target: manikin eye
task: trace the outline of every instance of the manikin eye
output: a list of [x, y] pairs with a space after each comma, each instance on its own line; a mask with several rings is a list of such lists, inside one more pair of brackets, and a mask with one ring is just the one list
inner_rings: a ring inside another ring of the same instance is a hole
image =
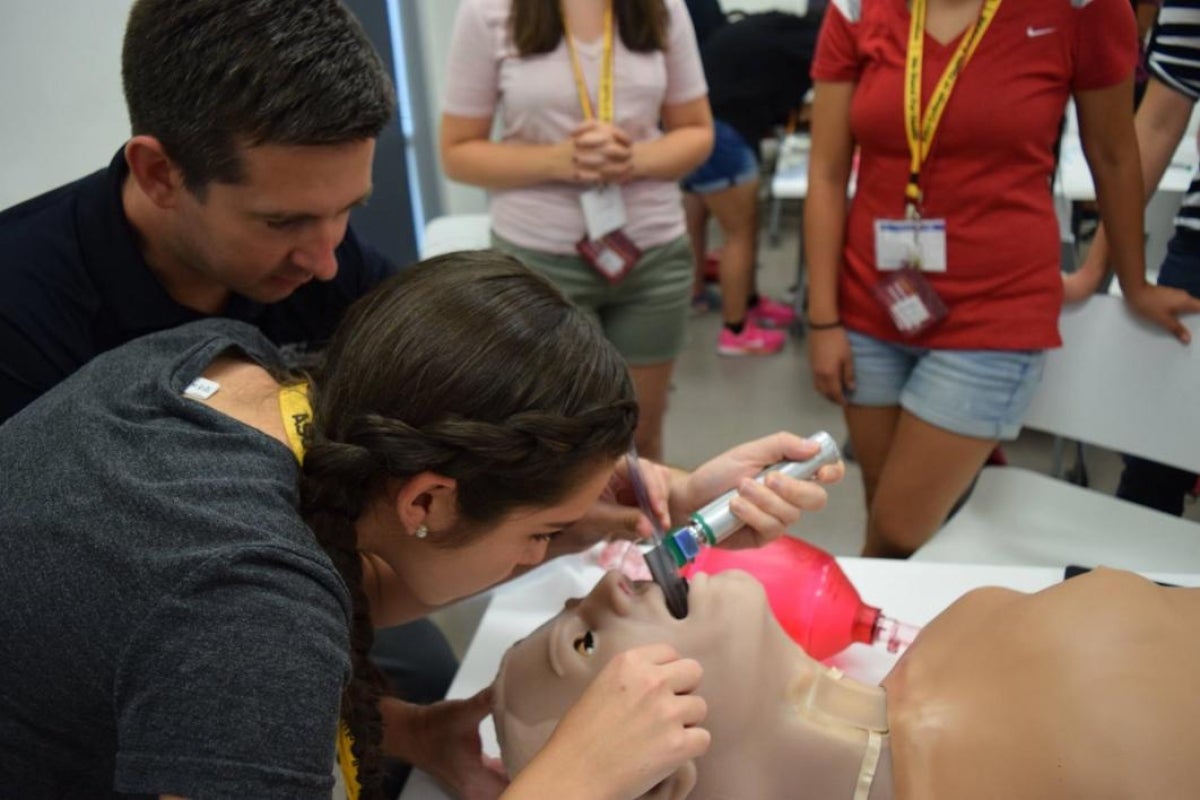
[[584, 635], [577, 638], [574, 642], [574, 648], [580, 655], [589, 656], [593, 654], [595, 650], [595, 641], [592, 631], [586, 631]]

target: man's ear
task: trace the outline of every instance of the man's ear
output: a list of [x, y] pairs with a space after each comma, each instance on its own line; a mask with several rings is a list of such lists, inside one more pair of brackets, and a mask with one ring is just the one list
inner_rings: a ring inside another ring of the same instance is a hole
[[683, 800], [688, 797], [696, 786], [697, 778], [697, 771], [694, 760], [689, 760], [682, 765], [650, 791], [642, 796], [641, 800]]
[[163, 209], [173, 208], [178, 202], [179, 193], [186, 191], [182, 171], [169, 156], [160, 141], [153, 136], [139, 135], [132, 138], [125, 144], [124, 153], [132, 178], [142, 193], [156, 206]]

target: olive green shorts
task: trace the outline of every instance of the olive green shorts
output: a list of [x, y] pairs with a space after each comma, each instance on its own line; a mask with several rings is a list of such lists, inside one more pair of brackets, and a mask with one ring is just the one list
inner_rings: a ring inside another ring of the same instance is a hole
[[533, 270], [549, 279], [577, 305], [594, 315], [606, 335], [631, 366], [646, 366], [673, 361], [682, 349], [689, 310], [694, 267], [691, 247], [686, 237], [646, 250], [633, 268], [619, 284], [610, 284], [579, 256], [547, 253], [523, 248], [492, 233], [492, 244], [494, 248], [517, 258]]

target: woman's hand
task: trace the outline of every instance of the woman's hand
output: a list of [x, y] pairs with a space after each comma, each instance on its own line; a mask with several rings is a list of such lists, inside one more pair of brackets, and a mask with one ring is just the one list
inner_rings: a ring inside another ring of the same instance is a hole
[[597, 184], [619, 184], [627, 182], [632, 176], [632, 140], [620, 128], [612, 124], [589, 120], [578, 126], [570, 135], [573, 146], [573, 161], [577, 180], [584, 183]]
[[[1064, 292], [1064, 305], [1070, 305], [1082, 302], [1094, 295], [1108, 272], [1107, 263], [1094, 257], [1089, 252], [1089, 256], [1076, 271], [1062, 276]], [[1097, 248], [1093, 244], [1093, 251]]]
[[855, 390], [855, 380], [853, 358], [849, 342], [844, 327], [807, 331], [809, 354], [814, 386], [819, 393], [834, 403], [844, 406], [847, 402], [846, 393]]
[[484, 756], [478, 730], [480, 722], [490, 713], [492, 691], [489, 687], [467, 700], [443, 701], [418, 708], [410, 745], [414, 748], [411, 758], [413, 765], [425, 771], [450, 790], [452, 795], [463, 800], [496, 800], [509, 783], [498, 760]]
[[[599, 542], [624, 539], [637, 540], [650, 538], [653, 528], [651, 522], [641, 511], [631, 482], [627, 460], [621, 457], [614, 470], [613, 475], [601, 496], [584, 517], [552, 540], [547, 550], [547, 559], [584, 550]], [[660, 524], [666, 529], [671, 525], [668, 502], [672, 472], [670, 468], [639, 458], [640, 469], [651, 505]]]
[[792, 478], [777, 472], [769, 472], [763, 484], [752, 480], [766, 468], [781, 461], [802, 461], [814, 456], [821, 450], [816, 443], [789, 433], [781, 432], [734, 447], [708, 462], [683, 479], [686, 483], [671, 496], [674, 516], [682, 518], [735, 486], [739, 494], [730, 502], [730, 511], [746, 525], [721, 545], [729, 547], [758, 546], [786, 534], [788, 527], [796, 523], [805, 511], [817, 511], [825, 506], [827, 495], [822, 485], [839, 482], [845, 473], [842, 462], [821, 467], [812, 481]]
[[1184, 315], [1200, 313], [1200, 301], [1182, 289], [1146, 284], [1133, 291], [1129, 291], [1122, 287], [1125, 299], [1130, 308], [1141, 317], [1161, 327], [1173, 335], [1184, 344], [1189, 344], [1191, 339], [1190, 331], [1179, 318]]
[[674, 648], [664, 643], [633, 648], [612, 658], [558, 724], [545, 747], [512, 783], [512, 797], [584, 797], [633, 798], [642, 796], [671, 773], [707, 752], [711, 734], [699, 726], [707, 715], [707, 705], [693, 693], [701, 681], [702, 669], [698, 661], [680, 658]]

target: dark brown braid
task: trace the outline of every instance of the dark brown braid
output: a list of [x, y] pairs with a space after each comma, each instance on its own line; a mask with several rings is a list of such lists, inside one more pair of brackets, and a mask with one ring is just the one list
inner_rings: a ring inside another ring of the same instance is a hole
[[627, 450], [638, 418], [632, 387], [622, 359], [589, 317], [569, 303], [553, 286], [511, 258], [491, 251], [454, 253], [419, 264], [382, 285], [351, 308], [326, 352], [325, 367], [312, 391], [314, 420], [301, 480], [302, 512], [350, 588], [355, 605], [351, 635], [353, 678], [343, 697], [343, 718], [351, 729], [365, 798], [374, 797], [378, 788], [380, 725], [378, 706], [383, 677], [367, 658], [373, 639], [356, 544], [355, 522], [386, 481], [431, 470], [456, 480], [458, 512], [467, 523], [452, 537], [435, 533], [431, 543], [448, 548], [462, 547], [487, 533], [491, 526], [514, 508], [549, 506], [563, 499], [585, 474]]

